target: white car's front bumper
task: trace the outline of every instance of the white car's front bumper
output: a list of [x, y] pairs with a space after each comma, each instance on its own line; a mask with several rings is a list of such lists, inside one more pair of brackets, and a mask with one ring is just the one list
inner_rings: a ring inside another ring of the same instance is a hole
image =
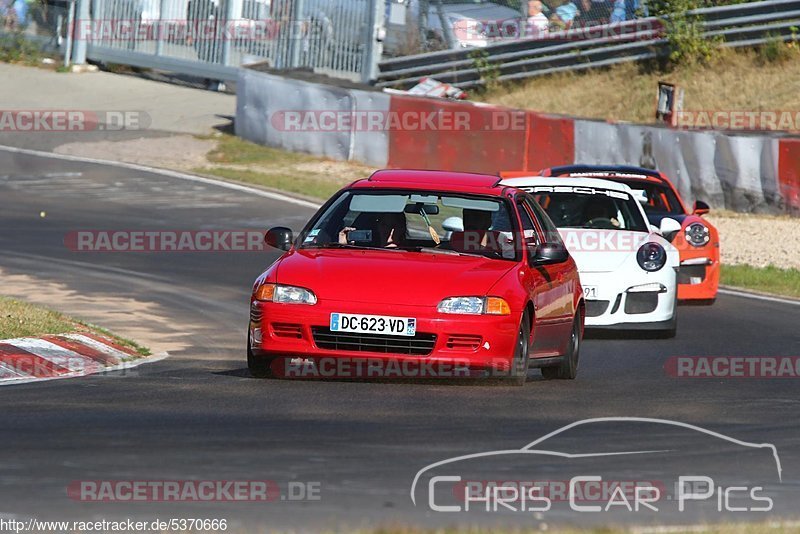
[[580, 273], [581, 282], [584, 287], [586, 306], [586, 316], [585, 323], [587, 327], [626, 329], [669, 329], [676, 312], [677, 281], [674, 269], [665, 267], [654, 273], [642, 272], [636, 276], [624, 276], [621, 272]]

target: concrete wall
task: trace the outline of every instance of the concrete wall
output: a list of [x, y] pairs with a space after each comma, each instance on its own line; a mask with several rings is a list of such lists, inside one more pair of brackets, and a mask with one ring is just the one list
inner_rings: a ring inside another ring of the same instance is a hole
[[[354, 160], [378, 167], [454, 170], [490, 173], [517, 170], [536, 171], [544, 167], [573, 163], [598, 164], [626, 164], [656, 168], [670, 176], [688, 204], [699, 198], [714, 207], [744, 212], [800, 213], [800, 139], [760, 135], [731, 134], [715, 131], [694, 131], [557, 117], [533, 112], [466, 102], [455, 102], [331, 86], [287, 79], [242, 68], [237, 87], [236, 134], [259, 144], [341, 160]], [[346, 116], [369, 112], [380, 120], [368, 127], [354, 125], [328, 129], [314, 127], [321, 113]], [[442, 128], [398, 126], [406, 116], [433, 116], [439, 119], [458, 116], [464, 119], [459, 128], [447, 127], [452, 121], [441, 120]], [[299, 113], [311, 120], [301, 128], [291, 128]]]

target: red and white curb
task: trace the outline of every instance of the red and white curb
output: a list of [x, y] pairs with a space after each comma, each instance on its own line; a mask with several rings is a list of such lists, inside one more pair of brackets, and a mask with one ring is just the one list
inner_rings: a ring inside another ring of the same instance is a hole
[[0, 386], [21, 383], [84, 376], [94, 374], [128, 369], [165, 358], [166, 354], [149, 357], [142, 357], [131, 349], [122, 346], [107, 338], [89, 333], [50, 335], [35, 338], [29, 337], [4, 340], [0, 340]]

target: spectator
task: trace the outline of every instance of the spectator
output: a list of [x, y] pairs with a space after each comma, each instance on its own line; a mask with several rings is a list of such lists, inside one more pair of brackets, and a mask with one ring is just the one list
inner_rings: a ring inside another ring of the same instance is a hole
[[613, 4], [613, 0], [591, 0], [592, 7], [591, 8], [592, 17], [600, 24], [608, 24]]
[[646, 17], [648, 13], [647, 8], [640, 0], [615, 0], [610, 22], [615, 23], [623, 22], [627, 20], [632, 20], [636, 18], [640, 12]]
[[615, 0], [610, 18], [610, 23], [620, 23], [626, 21], [626, 11], [625, 0]]
[[528, 2], [527, 15], [526, 35], [530, 37], [537, 37], [545, 35], [549, 29], [549, 22], [547, 17], [543, 12], [543, 6], [541, 0], [532, 0]]
[[551, 20], [553, 22], [561, 28], [569, 28], [580, 12], [577, 6], [571, 0], [567, 0], [563, 3], [555, 8], [555, 12]]
[[8, 30], [12, 31], [18, 29], [18, 23], [17, 12], [14, 6], [14, 0], [0, 0], [0, 22], [2, 22], [2, 29]]
[[580, 13], [572, 25], [578, 24], [582, 27], [590, 27], [607, 24], [609, 21], [613, 0], [580, 0]]

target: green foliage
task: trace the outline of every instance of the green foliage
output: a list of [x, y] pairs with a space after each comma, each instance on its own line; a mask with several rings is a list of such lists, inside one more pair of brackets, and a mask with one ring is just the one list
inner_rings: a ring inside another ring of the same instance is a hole
[[726, 265], [722, 264], [720, 284], [739, 287], [756, 291], [798, 298], [800, 297], [800, 271], [794, 268], [786, 269], [776, 267], [771, 265], [763, 268], [754, 267], [747, 265]]
[[687, 64], [706, 63], [714, 57], [718, 51], [722, 39], [716, 38], [706, 38], [703, 34], [703, 20], [702, 16], [691, 14], [690, 11], [704, 6], [703, 0], [655, 0], [651, 5], [652, 14], [661, 18], [666, 30], [666, 36], [669, 47], [669, 60], [674, 64]]
[[468, 54], [473, 63], [473, 67], [477, 70], [484, 87], [487, 91], [493, 89], [498, 85], [498, 78], [500, 74], [499, 68], [494, 64], [489, 61], [489, 54], [485, 50], [479, 49], [475, 49]]
[[797, 27], [791, 27], [790, 40], [786, 41], [779, 35], [770, 35], [766, 43], [760, 46], [758, 50], [758, 57], [762, 63], [769, 63], [782, 64], [797, 58], [800, 51], [800, 43], [798, 40], [798, 31]]
[[43, 56], [42, 52], [39, 46], [27, 39], [22, 32], [12, 32], [14, 33], [0, 36], [0, 62], [13, 63], [22, 63], [30, 65], [35, 65], [40, 63]]

